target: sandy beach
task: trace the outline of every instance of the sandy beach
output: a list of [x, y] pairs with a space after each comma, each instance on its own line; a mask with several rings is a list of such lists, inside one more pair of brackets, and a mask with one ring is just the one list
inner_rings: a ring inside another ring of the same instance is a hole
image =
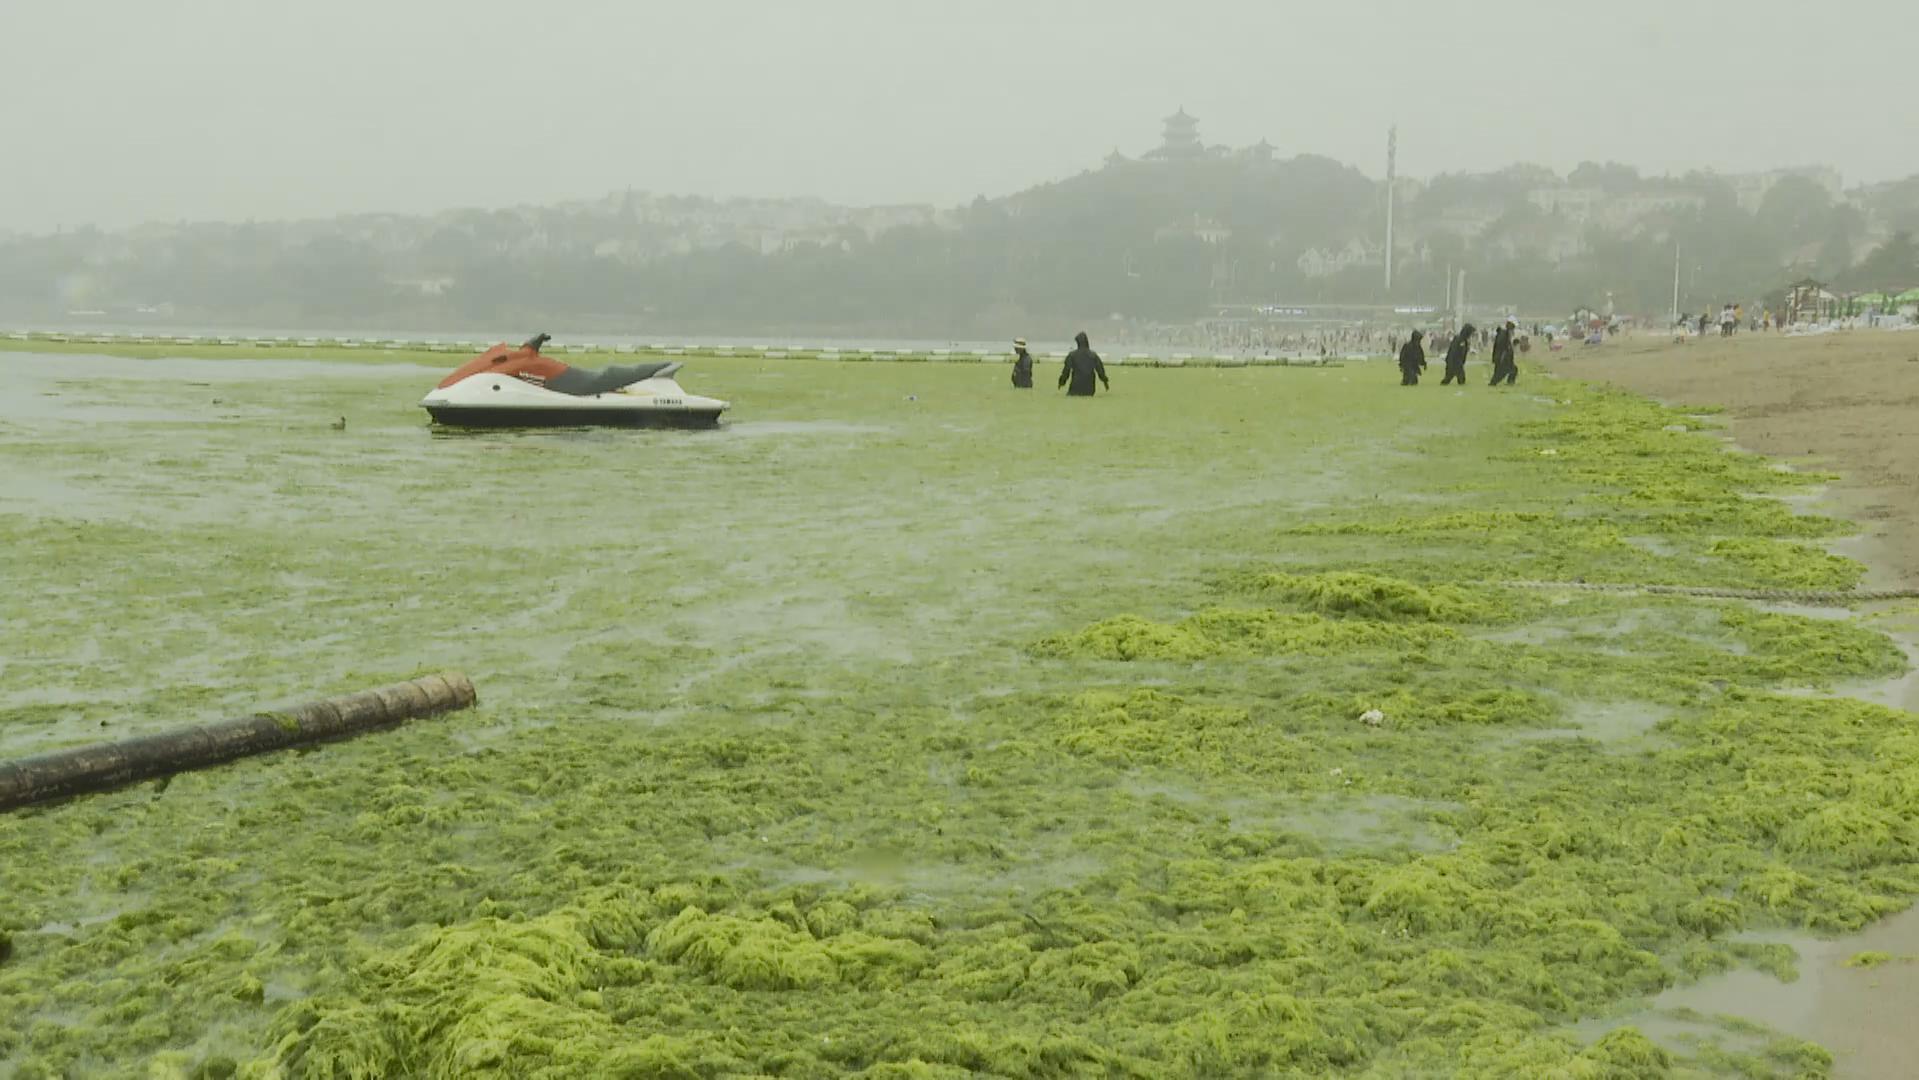
[[1585, 350], [1575, 346], [1546, 360], [1552, 370], [1582, 378], [1609, 381], [1672, 404], [1723, 405], [1737, 444], [1807, 469], [1828, 469], [1843, 477], [1830, 490], [1834, 512], [1860, 523], [1873, 571], [1868, 586], [1919, 586], [1919, 424], [1919, 333], [1858, 331], [1811, 337], [1756, 334], [1673, 343], [1648, 340]]

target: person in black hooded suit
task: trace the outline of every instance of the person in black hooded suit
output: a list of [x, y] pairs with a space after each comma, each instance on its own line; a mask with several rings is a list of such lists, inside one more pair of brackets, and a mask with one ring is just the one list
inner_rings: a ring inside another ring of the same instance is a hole
[[1470, 353], [1475, 329], [1472, 324], [1466, 324], [1453, 339], [1445, 358], [1445, 372], [1441, 385], [1456, 383], [1463, 386], [1465, 382], [1465, 364]]
[[1427, 363], [1422, 341], [1423, 331], [1415, 330], [1399, 352], [1398, 361], [1402, 376], [1402, 386], [1414, 386], [1418, 384], [1419, 375], [1426, 368]]
[[1059, 387], [1067, 387], [1068, 396], [1095, 396], [1094, 378], [1110, 392], [1110, 383], [1100, 357], [1090, 349], [1088, 334], [1081, 330], [1075, 337], [1077, 348], [1066, 357], [1058, 383]]

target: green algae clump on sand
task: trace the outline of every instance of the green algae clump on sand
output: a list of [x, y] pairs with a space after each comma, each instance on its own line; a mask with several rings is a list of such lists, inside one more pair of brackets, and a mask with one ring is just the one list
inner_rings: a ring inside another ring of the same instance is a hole
[[1238, 583], [1240, 590], [1327, 615], [1349, 615], [1372, 619], [1447, 622], [1477, 622], [1489, 616], [1491, 607], [1466, 589], [1445, 585], [1421, 585], [1395, 578], [1356, 572], [1336, 572], [1317, 574], [1264, 573], [1252, 575]]
[[372, 963], [360, 974], [364, 1002], [323, 998], [293, 1006], [276, 1023], [285, 1032], [276, 1050], [274, 1071], [294, 1076], [352, 1078], [420, 1074], [450, 1076], [563, 1076], [567, 1075], [702, 1076], [736, 1066], [739, 1058], [725, 1051], [723, 1040], [687, 1040], [660, 1035], [629, 1037], [603, 1007], [606, 990], [644, 981], [646, 966], [600, 952], [592, 919], [579, 911], [564, 911], [519, 924], [492, 920], [437, 931], [401, 954]]
[[1633, 1028], [1619, 1028], [1603, 1036], [1579, 1055], [1575, 1063], [1563, 1072], [1566, 1077], [1617, 1078], [1650, 1078], [1668, 1075], [1674, 1063], [1672, 1055]]
[[1846, 967], [1857, 968], [1871, 968], [1880, 966], [1890, 962], [1895, 959], [1891, 954], [1881, 951], [1868, 950], [1856, 953], [1847, 958], [1844, 963]]
[[1732, 563], [1756, 582], [1780, 589], [1845, 590], [1857, 587], [1865, 569], [1855, 561], [1831, 555], [1805, 545], [1762, 537], [1733, 537], [1714, 541], [1709, 550], [1711, 555]]
[[[1203, 768], [1203, 757], [1221, 752], [1224, 746], [1248, 734], [1253, 722], [1247, 710], [1225, 706], [1193, 704], [1147, 688], [1124, 694], [1093, 692], [1081, 695], [1057, 715], [1058, 741], [1063, 748], [1117, 764], [1189, 762]], [[1273, 755], [1284, 756], [1283, 745], [1273, 745]]]
[[1082, 655], [1115, 660], [1153, 659], [1166, 660], [1196, 660], [1219, 654], [1222, 646], [1187, 627], [1158, 623], [1133, 615], [1120, 615], [1106, 619], [1073, 635], [1049, 638], [1035, 644], [1035, 650], [1046, 655]]
[[1044, 639], [1034, 646], [1041, 655], [1086, 657], [1115, 660], [1194, 660], [1233, 655], [1331, 654], [1359, 648], [1421, 649], [1458, 636], [1448, 628], [1278, 612], [1269, 610], [1211, 608], [1173, 624], [1158, 623], [1128, 614], [1103, 620], [1073, 634]]

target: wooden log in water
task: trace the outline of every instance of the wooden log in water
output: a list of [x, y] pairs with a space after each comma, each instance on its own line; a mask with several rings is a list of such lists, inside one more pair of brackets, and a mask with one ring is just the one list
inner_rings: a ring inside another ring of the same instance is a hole
[[266, 713], [101, 744], [73, 748], [0, 763], [0, 811], [53, 799], [107, 790], [125, 784], [303, 744], [336, 739], [400, 724], [405, 720], [467, 708], [477, 701], [473, 685], [463, 673], [446, 672], [393, 685], [307, 704], [282, 712]]

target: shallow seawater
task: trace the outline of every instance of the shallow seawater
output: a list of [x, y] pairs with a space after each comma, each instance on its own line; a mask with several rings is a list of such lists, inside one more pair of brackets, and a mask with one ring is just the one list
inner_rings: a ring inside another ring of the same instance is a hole
[[[1752, 935], [1855, 931], [1901, 909], [1919, 888], [1909, 821], [1919, 745], [1911, 714], [1838, 695], [1906, 674], [1909, 655], [1866, 620], [1728, 602], [1503, 588], [1504, 580], [1788, 586], [1854, 572], [1793, 541], [1817, 531], [1748, 496], [1802, 483], [1688, 433], [1656, 406], [1567, 384], [1564, 398], [1410, 395], [1366, 369], [1116, 370], [1114, 394], [1087, 402], [1008, 390], [997, 367], [732, 359], [689, 362], [682, 386], [734, 402], [727, 425], [709, 432], [435, 432], [417, 406], [437, 368], [279, 361], [146, 361], [0, 356], [33, 393], [0, 404], [0, 543], [0, 626], [0, 754], [14, 757], [343, 693], [449, 667], [473, 676], [479, 707], [379, 734], [0, 816], [0, 1075], [603, 1075], [1073, 1074], [1193, 1075], [1591, 1071], [1789, 1074], [1813, 1049], [1733, 1068], [1693, 1043], [1577, 1025], [1754, 965]], [[1758, 1045], [1819, 1035], [1761, 1016]]]
[[737, 438], [758, 438], [792, 436], [857, 436], [883, 434], [893, 429], [879, 424], [860, 424], [829, 420], [747, 420], [723, 424], [724, 434]]
[[1897, 1030], [1910, 1018], [1910, 1004], [1919, 991], [1919, 910], [1908, 910], [1861, 934], [1840, 939], [1776, 933], [1749, 936], [1753, 942], [1786, 946], [1794, 956], [1790, 977], [1745, 967], [1660, 993], [1640, 1011], [1609, 1020], [1594, 1020], [1579, 1026], [1587, 1038], [1628, 1024], [1673, 1043], [1727, 1044], [1749, 1052], [1764, 1045], [1767, 1031], [1723, 1020], [1728, 1017], [1824, 1045], [1833, 1052], [1835, 1077], [1887, 1077], [1912, 1076], [1919, 1067], [1919, 1044]]
[[1642, 750], [1649, 747], [1648, 739], [1656, 739], [1657, 726], [1673, 714], [1672, 709], [1637, 701], [1609, 701], [1575, 700], [1567, 704], [1560, 727], [1516, 732], [1509, 737], [1515, 742], [1523, 742], [1562, 739], [1585, 739], [1624, 750]]
[[1348, 790], [1302, 797], [1277, 792], [1263, 797], [1137, 780], [1125, 786], [1128, 792], [1148, 800], [1164, 799], [1202, 813], [1222, 815], [1234, 831], [1274, 833], [1300, 837], [1328, 852], [1345, 853], [1372, 850], [1384, 853], [1397, 849], [1440, 851], [1457, 842], [1439, 818], [1461, 807], [1457, 803], [1384, 794], [1357, 794]]

